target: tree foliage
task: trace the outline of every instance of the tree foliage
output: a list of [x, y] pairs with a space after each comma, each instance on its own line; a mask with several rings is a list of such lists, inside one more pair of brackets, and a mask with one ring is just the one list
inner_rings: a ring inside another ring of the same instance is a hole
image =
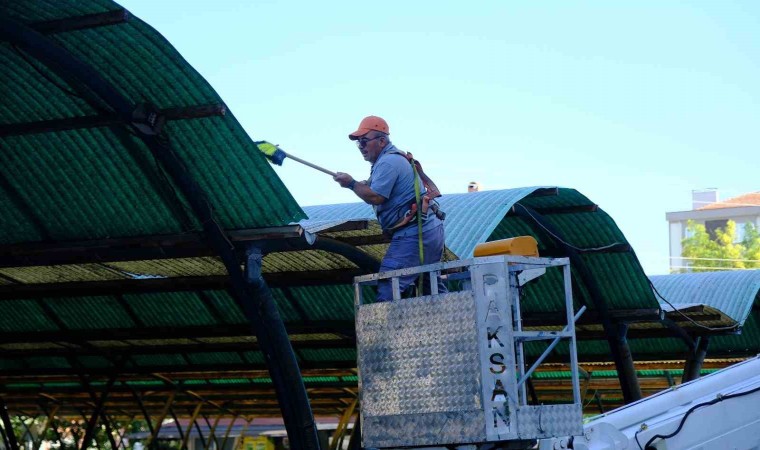
[[760, 268], [760, 233], [754, 225], [750, 223], [744, 224], [744, 239], [740, 242], [735, 242], [737, 226], [734, 221], [728, 220], [726, 227], [716, 229], [714, 238], [707, 232], [705, 225], [692, 221], [687, 222], [688, 237], [682, 240], [682, 255], [689, 263], [690, 269], [681, 269], [696, 272], [737, 269], [749, 269]]
[[[11, 422], [17, 442], [25, 449], [34, 450], [41, 448], [42, 441], [48, 441], [52, 447], [61, 450], [78, 450], [85, 435], [87, 423], [84, 419], [69, 419], [53, 418], [49, 423], [46, 416], [13, 416]], [[112, 435], [118, 446], [122, 435], [129, 432], [144, 431], [148, 428], [144, 421], [135, 420], [131, 421], [111, 421]], [[105, 425], [99, 423], [95, 430], [92, 442], [87, 445], [88, 450], [112, 450], [111, 440], [108, 436]], [[120, 444], [123, 448], [127, 448], [125, 443]]]

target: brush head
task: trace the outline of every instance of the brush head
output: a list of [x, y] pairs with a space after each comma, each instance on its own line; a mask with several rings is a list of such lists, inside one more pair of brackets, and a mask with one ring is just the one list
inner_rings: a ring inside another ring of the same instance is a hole
[[287, 155], [275, 145], [265, 141], [257, 141], [255, 143], [259, 150], [274, 164], [281, 166], [283, 162]]

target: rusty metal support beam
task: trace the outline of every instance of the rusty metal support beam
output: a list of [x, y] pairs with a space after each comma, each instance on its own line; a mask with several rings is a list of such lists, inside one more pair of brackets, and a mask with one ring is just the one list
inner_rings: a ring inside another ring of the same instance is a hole
[[[30, 440], [32, 441], [33, 445], [37, 439], [35, 439], [35, 435], [26, 423], [26, 420], [22, 419], [20, 422], [24, 429], [25, 430], [20, 439], [22, 442], [26, 441], [25, 437], [28, 435]], [[39, 415], [34, 416], [28, 415], [26, 416], [32, 418], [32, 423], [34, 423]]]
[[[26, 299], [95, 296], [134, 294], [158, 292], [181, 292], [205, 290], [221, 290], [230, 289], [231, 283], [228, 276], [217, 275], [198, 277], [178, 277], [147, 279], [131, 279], [99, 281], [30, 284], [12, 284], [0, 286], [0, 301]], [[301, 271], [268, 273], [263, 275], [272, 288], [285, 287], [339, 285], [351, 285], [354, 277], [368, 273], [360, 269], [335, 269], [331, 270]]]
[[[42, 430], [43, 435], [48, 428], [50, 428], [55, 415], [60, 407], [57, 403], [50, 411], [45, 411], [46, 419], [44, 424]], [[34, 450], [38, 450], [42, 442], [41, 438], [33, 447]], [[57, 429], [56, 432], [57, 434]]]
[[[219, 365], [211, 364], [195, 365], [190, 368], [193, 372], [247, 371], [254, 370], [267, 370], [267, 365], [258, 363], [254, 364], [239, 362], [241, 363]], [[61, 369], [51, 368], [36, 369], [32, 371], [28, 368], [19, 369], [15, 369], [4, 371], [4, 375], [11, 376], [31, 376], [70, 375], [78, 373], [76, 369]], [[320, 369], [351, 369], [356, 367], [356, 360], [336, 360], [334, 361], [315, 361], [303, 362], [301, 365], [303, 370]], [[163, 372], [184, 371], [176, 366], [153, 366], [151, 367], [131, 367], [123, 369], [123, 374], [148, 374], [157, 371]], [[88, 371], [93, 375], [107, 375], [112, 372], [112, 368], [93, 368]]]
[[[179, 419], [173, 407], [172, 406], [169, 411], [172, 418], [174, 422], [174, 426], [176, 427], [178, 435], [180, 437], [184, 435]], [[188, 424], [188, 429], [192, 429], [192, 424]]]
[[358, 405], [358, 397], [344, 409], [344, 410], [334, 432], [332, 441], [329, 450], [337, 450], [342, 447], [343, 441], [347, 433], [349, 423]]
[[[144, 236], [64, 242], [0, 245], [0, 267], [16, 267], [104, 262], [210, 256], [215, 256], [214, 251], [203, 238], [200, 233], [185, 233], [181, 234]], [[274, 240], [298, 238], [302, 236], [304, 230], [296, 224], [283, 226], [229, 231], [228, 236], [233, 243], [239, 244], [262, 240]]]
[[[119, 441], [113, 449], [114, 450], [119, 450], [119, 448], [127, 449], [124, 442], [124, 437], [128, 431], [128, 426], [133, 422], [136, 415], [128, 415], [127, 425], [121, 425], [121, 432], [118, 428], [116, 431]], [[118, 421], [113, 417], [109, 417], [109, 422], [115, 423]]]
[[227, 441], [231, 432], [233, 426], [238, 417], [237, 415], [233, 415], [231, 420], [226, 429], [223, 437], [221, 445], [217, 450], [225, 450]]
[[51, 34], [105, 26], [115, 25], [127, 22], [131, 18], [131, 14], [126, 10], [122, 8], [116, 10], [100, 13], [69, 17], [68, 18], [39, 22], [35, 22], [28, 25], [32, 29], [43, 34]]
[[198, 419], [197, 417], [195, 421], [194, 420], [194, 425], [201, 441], [201, 444], [203, 448], [203, 450], [209, 450], [210, 445], [210, 441], [206, 439], [203, 435]]
[[[116, 114], [101, 114], [99, 115], [84, 116], [61, 119], [22, 123], [0, 124], [0, 137], [4, 137], [45, 133], [79, 129], [119, 126], [124, 124], [123, 120]], [[169, 120], [182, 120], [218, 116], [224, 116], [226, 112], [226, 106], [221, 104], [165, 109], [160, 112]]]
[[[45, 394], [39, 394], [42, 396], [50, 399], [55, 402], [56, 402], [54, 408], [49, 410], [42, 406], [41, 407], [43, 411], [47, 414], [49, 418], [54, 418], [55, 415], [61, 407], [61, 403], [54, 399], [50, 396]], [[62, 437], [56, 426], [50, 426], [49, 428], [53, 431], [58, 441], [62, 443]]]
[[224, 450], [219, 447], [219, 442], [216, 435], [216, 429], [223, 414], [219, 412], [214, 421], [212, 425], [208, 418], [205, 414], [201, 416], [203, 416], [204, 420], [209, 428], [209, 434], [208, 439], [209, 445], [213, 441], [217, 450]]
[[598, 205], [594, 204], [590, 204], [588, 205], [578, 205], [559, 207], [548, 207], [534, 208], [534, 210], [540, 214], [544, 215], [555, 214], [570, 214], [575, 213], [594, 212], [598, 211]]
[[152, 431], [145, 443], [145, 448], [152, 448], [151, 445], [156, 438], [161, 428], [163, 422], [168, 414], [170, 410], [176, 394], [176, 391], [172, 391], [169, 396], [163, 409], [161, 413], [158, 417], [155, 424], [152, 428]]
[[138, 404], [139, 409], [140, 409], [147, 424], [149, 432], [151, 436], [154, 434], [154, 428], [149, 414], [147, 410], [140, 394], [136, 389], [129, 387], [135, 399]]
[[110, 393], [110, 389], [116, 381], [117, 375], [113, 373], [109, 378], [95, 406], [93, 413], [89, 420], [83, 440], [81, 445], [80, 450], [84, 450], [88, 448], [92, 439], [93, 439], [96, 426], [99, 418], [103, 412], [105, 403]]
[[[233, 448], [238, 448], [244, 437], [250, 426], [253, 421], [253, 418], [247, 418], [246, 422], [241, 431], [240, 436], [236, 439], [241, 439], [239, 440], [241, 441], [237, 442], [237, 445], [233, 445]], [[227, 439], [225, 437], [222, 448], [218, 450], [224, 450], [226, 443]]]
[[534, 191], [530, 194], [529, 193], [528, 197], [540, 197], [551, 196], [555, 196], [559, 195], [558, 188], [554, 187], [549, 187], [551, 188], [539, 188]]
[[117, 450], [117, 445], [114, 437], [113, 432], [110, 421], [108, 417], [105, 413], [101, 413], [101, 419], [105, 425], [106, 431], [107, 436], [112, 449]]
[[192, 428], [196, 423], [197, 418], [201, 410], [204, 403], [203, 401], [199, 401], [192, 414], [187, 428], [184, 435], [181, 443], [180, 450], [186, 450], [189, 438]]

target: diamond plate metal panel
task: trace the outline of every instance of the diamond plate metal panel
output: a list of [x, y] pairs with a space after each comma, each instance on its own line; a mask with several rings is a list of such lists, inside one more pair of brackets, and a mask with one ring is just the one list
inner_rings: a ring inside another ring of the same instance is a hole
[[481, 411], [472, 411], [470, 412], [458, 412], [436, 413], [413, 415], [401, 415], [377, 417], [363, 417], [362, 428], [363, 446], [383, 448], [398, 446], [411, 446], [434, 445], [442, 443], [469, 443], [482, 442], [486, 441], [484, 417]]
[[582, 420], [582, 413], [580, 405], [570, 404], [565, 404], [561, 405], [524, 406], [517, 409], [517, 430], [518, 436], [522, 439], [544, 438], [554, 436], [562, 436], [579, 435], [583, 433]]
[[481, 400], [477, 334], [474, 302], [470, 291], [444, 294], [362, 306], [357, 313], [357, 332], [358, 362], [361, 374], [362, 412], [365, 417], [477, 410], [481, 409]]

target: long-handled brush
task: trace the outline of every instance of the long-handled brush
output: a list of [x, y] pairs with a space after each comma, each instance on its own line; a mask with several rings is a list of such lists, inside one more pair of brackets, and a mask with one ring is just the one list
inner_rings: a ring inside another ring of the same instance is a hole
[[324, 168], [299, 158], [291, 154], [287, 153], [275, 145], [265, 141], [259, 141], [255, 143], [261, 152], [274, 164], [281, 166], [286, 157], [288, 158], [315, 169], [334, 177], [338, 175], [337, 174]]

